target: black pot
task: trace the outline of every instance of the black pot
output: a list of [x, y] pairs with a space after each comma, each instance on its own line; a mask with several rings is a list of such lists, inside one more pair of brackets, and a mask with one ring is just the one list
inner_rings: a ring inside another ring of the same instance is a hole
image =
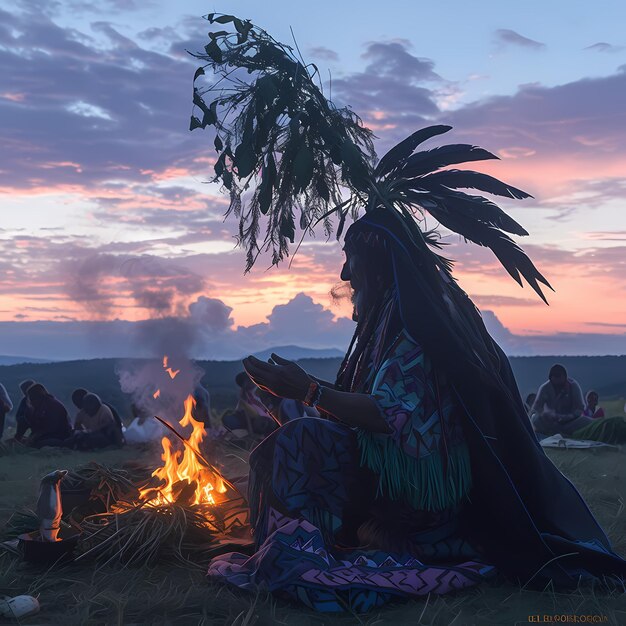
[[43, 541], [39, 531], [35, 531], [28, 533], [24, 533], [18, 536], [18, 548], [24, 561], [42, 564], [50, 564], [71, 561], [73, 552], [77, 545], [80, 535], [74, 528], [61, 528], [59, 532], [59, 541], [54, 542], [48, 541]]

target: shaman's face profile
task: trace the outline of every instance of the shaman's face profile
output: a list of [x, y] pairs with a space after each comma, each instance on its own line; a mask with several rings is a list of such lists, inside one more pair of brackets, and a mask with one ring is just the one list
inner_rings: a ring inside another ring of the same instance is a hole
[[351, 299], [353, 306], [353, 320], [358, 321], [360, 315], [363, 315], [369, 298], [369, 285], [364, 271], [365, 263], [358, 253], [349, 248], [344, 249], [346, 257], [341, 273], [340, 277], [342, 281], [349, 282], [352, 293]]

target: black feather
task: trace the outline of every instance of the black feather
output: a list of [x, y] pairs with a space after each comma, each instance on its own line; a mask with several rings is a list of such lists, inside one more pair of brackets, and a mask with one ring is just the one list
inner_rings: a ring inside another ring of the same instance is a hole
[[547, 305], [547, 301], [538, 283], [540, 282], [552, 290], [551, 286], [519, 246], [505, 234], [493, 226], [486, 224], [456, 213], [452, 213], [441, 207], [431, 207], [429, 211], [443, 226], [476, 244], [490, 248], [512, 278], [521, 285], [523, 285], [520, 274]]
[[490, 152], [478, 147], [466, 144], [450, 144], [425, 151], [421, 151], [410, 156], [403, 165], [397, 172], [398, 176], [405, 178], [414, 178], [447, 166], [466, 162], [483, 160], [498, 159], [498, 157]]
[[[486, 198], [453, 191], [443, 187], [433, 189], [428, 195], [439, 206], [444, 206], [449, 212], [457, 212], [484, 223], [492, 225], [507, 232], [521, 236], [525, 236], [529, 233], [517, 222], [494, 203]], [[423, 202], [424, 196], [408, 194], [409, 198], [418, 203]]]
[[532, 198], [533, 196], [519, 189], [505, 183], [487, 174], [465, 170], [452, 169], [436, 172], [419, 178], [420, 184], [429, 189], [432, 184], [441, 185], [454, 189], [464, 188], [467, 189], [474, 189], [495, 195], [519, 199]]
[[413, 153], [418, 145], [435, 136], [448, 132], [453, 127], [445, 125], [437, 125], [421, 129], [415, 132], [392, 148], [381, 158], [374, 172], [374, 177], [382, 177], [400, 165]]

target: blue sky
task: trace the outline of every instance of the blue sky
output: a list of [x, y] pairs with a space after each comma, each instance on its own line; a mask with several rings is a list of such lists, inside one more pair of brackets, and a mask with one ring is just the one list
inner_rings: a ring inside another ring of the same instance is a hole
[[[121, 33], [133, 39], [150, 28], [170, 28], [179, 33], [207, 30], [197, 18], [210, 12], [232, 13], [253, 20], [284, 42], [292, 42], [291, 28], [304, 54], [321, 47], [337, 53], [340, 62], [328, 63], [337, 75], [358, 71], [362, 66], [363, 44], [374, 41], [403, 39], [411, 43], [414, 55], [435, 59], [439, 73], [448, 80], [458, 82], [468, 81], [463, 102], [469, 102], [490, 95], [513, 94], [520, 84], [535, 83], [551, 86], [587, 77], [601, 76], [615, 71], [626, 59], [619, 49], [626, 44], [623, 26], [626, 15], [624, 4], [615, 0], [596, 3], [574, 3], [561, 0], [508, 2], [479, 0], [470, 3], [457, 0], [411, 3], [391, 0], [383, 4], [367, 0], [356, 2], [290, 2], [271, 0], [262, 3], [249, 0], [209, 3], [196, 1], [174, 2], [140, 2], [119, 0], [94, 4], [87, 2], [60, 2], [57, 14], [62, 22], [86, 31], [94, 21], [107, 20]], [[514, 38], [498, 31], [512, 31], [521, 36], [517, 43]], [[602, 47], [587, 49], [598, 44], [608, 44], [613, 50]], [[543, 52], [532, 57], [525, 53], [531, 50]], [[521, 37], [530, 41], [525, 45]], [[172, 43], [166, 39], [160, 43]]]

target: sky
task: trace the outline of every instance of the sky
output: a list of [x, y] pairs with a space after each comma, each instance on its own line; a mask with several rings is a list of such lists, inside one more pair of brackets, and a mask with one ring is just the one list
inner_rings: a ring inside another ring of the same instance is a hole
[[378, 154], [418, 128], [439, 122], [455, 127], [444, 139], [480, 145], [501, 157], [481, 169], [533, 194], [533, 199], [501, 203], [531, 233], [519, 242], [555, 289], [546, 307], [529, 288], [516, 285], [488, 251], [444, 233], [459, 281], [483, 312], [488, 328], [510, 354], [626, 354], [626, 36], [626, 5], [617, 0], [597, 3], [461, 1], [419, 2], [305, 2], [267, 1], [181, 2], [120, 0], [0, 1], [0, 353], [63, 358], [150, 353], [172, 342], [206, 358], [236, 357], [275, 344], [344, 348], [353, 330], [348, 304], [330, 298], [342, 264], [341, 245], [322, 236], [306, 241], [292, 262], [270, 270], [264, 258], [245, 276], [243, 255], [234, 245], [235, 223], [222, 218], [228, 202], [209, 181], [214, 154], [211, 131], [189, 131], [193, 74], [199, 63], [186, 52], [203, 50], [209, 25], [201, 16], [210, 11], [233, 13], [253, 21], [287, 44], [295, 39], [305, 58], [318, 65], [335, 102], [352, 107], [375, 133]]

